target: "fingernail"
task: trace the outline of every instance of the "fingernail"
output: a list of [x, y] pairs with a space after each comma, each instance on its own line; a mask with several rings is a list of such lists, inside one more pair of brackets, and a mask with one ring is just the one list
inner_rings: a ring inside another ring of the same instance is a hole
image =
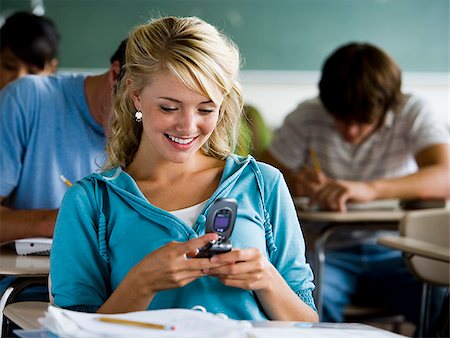
[[218, 262], [218, 258], [215, 256], [213, 256], [210, 258], [210, 262], [213, 263], [217, 263]]

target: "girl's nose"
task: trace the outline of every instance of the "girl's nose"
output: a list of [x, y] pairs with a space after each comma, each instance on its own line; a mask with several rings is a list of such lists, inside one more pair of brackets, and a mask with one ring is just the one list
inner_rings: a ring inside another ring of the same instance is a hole
[[191, 134], [191, 133], [195, 132], [196, 128], [195, 123], [196, 125], [195, 113], [194, 113], [190, 111], [186, 111], [181, 114], [180, 115], [177, 122], [177, 129], [187, 134]]

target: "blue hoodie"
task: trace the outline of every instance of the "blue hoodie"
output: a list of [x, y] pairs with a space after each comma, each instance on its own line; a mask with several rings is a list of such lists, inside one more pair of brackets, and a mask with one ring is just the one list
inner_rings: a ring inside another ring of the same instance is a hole
[[[132, 177], [119, 168], [88, 176], [69, 189], [63, 200], [56, 225], [51, 256], [51, 290], [56, 306], [94, 313], [106, 301], [130, 270], [149, 253], [172, 241], [182, 242], [205, 234], [206, 212], [214, 200], [227, 197], [234, 198], [238, 201], [238, 213], [231, 240], [235, 248], [258, 247], [276, 268], [292, 289], [305, 303], [315, 309], [312, 294], [314, 288], [312, 271], [305, 260], [305, 246], [294, 204], [282, 175], [278, 170], [268, 165], [256, 162], [251, 156], [245, 158], [232, 155], [227, 158], [220, 184], [208, 201], [193, 227], [189, 226], [172, 214], [150, 204], [139, 189]], [[216, 277], [204, 276], [183, 287], [159, 292], [155, 296], [147, 309], [182, 308], [191, 308], [197, 305], [205, 307], [208, 312], [225, 314], [231, 318], [245, 320], [263, 320], [268, 319], [254, 292], [223, 285]]]

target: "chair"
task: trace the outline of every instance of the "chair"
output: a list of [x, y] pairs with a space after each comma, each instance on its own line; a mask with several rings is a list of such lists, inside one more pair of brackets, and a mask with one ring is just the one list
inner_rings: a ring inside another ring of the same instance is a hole
[[3, 313], [4, 317], [4, 330], [2, 336], [6, 338], [11, 336], [13, 327], [15, 326], [25, 330], [35, 330], [40, 328], [41, 326], [38, 321], [39, 318], [44, 317], [46, 311], [49, 305], [49, 302], [27, 301], [22, 302], [13, 303], [6, 306]]
[[0, 337], [7, 337], [11, 336], [11, 324], [6, 315], [6, 310], [9, 306], [22, 303], [16, 301], [17, 296], [23, 291], [28, 288], [36, 286], [47, 286], [47, 277], [35, 277], [29, 278], [19, 277], [10, 284], [4, 293], [1, 297], [0, 304], [0, 322], [1, 332]]
[[384, 236], [379, 239], [379, 243], [386, 246], [403, 251], [406, 262], [409, 268], [414, 275], [424, 283], [418, 332], [419, 337], [423, 337], [427, 329], [429, 310], [429, 285], [450, 287], [450, 210], [446, 209], [429, 209], [427, 210], [419, 210], [406, 213], [399, 226], [399, 236]]
[[378, 327], [400, 334], [404, 331], [403, 327], [406, 320], [404, 315], [389, 312], [384, 308], [369, 306], [363, 306], [352, 304], [350, 304], [345, 307], [344, 312], [344, 322], [357, 323], [363, 323], [368, 324], [372, 326]]

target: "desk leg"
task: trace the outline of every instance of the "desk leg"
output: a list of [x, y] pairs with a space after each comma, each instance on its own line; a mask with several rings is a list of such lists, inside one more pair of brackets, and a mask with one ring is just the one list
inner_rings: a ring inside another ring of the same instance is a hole
[[428, 331], [428, 327], [430, 312], [429, 314], [430, 292], [430, 288], [428, 284], [427, 283], [423, 283], [422, 295], [420, 313], [418, 332], [418, 338], [423, 338]]
[[315, 298], [316, 306], [320, 320], [322, 319], [323, 311], [323, 287], [325, 264], [325, 257], [326, 259], [325, 251], [325, 247], [327, 242], [329, 238], [335, 231], [332, 227], [323, 233], [316, 241], [314, 251], [315, 249]]

